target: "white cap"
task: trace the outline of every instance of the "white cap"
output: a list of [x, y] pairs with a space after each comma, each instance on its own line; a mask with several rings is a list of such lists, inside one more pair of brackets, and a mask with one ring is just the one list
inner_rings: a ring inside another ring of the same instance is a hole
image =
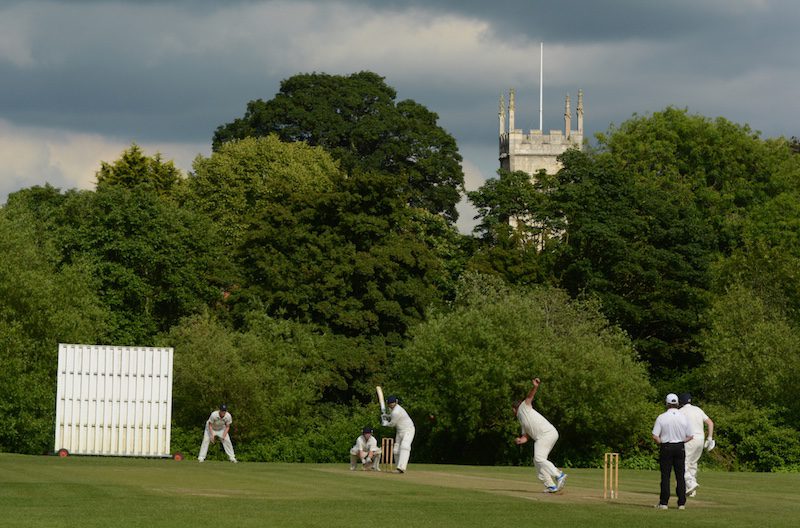
[[666, 397], [666, 403], [669, 404], [678, 404], [679, 402], [677, 395], [673, 393], [669, 393]]

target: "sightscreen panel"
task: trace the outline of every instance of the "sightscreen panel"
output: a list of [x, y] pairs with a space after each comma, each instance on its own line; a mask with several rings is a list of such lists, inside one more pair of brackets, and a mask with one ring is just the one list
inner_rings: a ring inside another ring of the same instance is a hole
[[54, 451], [65, 449], [71, 454], [163, 457], [170, 456], [170, 435], [172, 392], [173, 348], [97, 345], [59, 344]]

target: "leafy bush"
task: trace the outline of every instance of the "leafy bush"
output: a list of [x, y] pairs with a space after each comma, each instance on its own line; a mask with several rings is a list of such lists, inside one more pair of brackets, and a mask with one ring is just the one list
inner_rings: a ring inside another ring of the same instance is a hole
[[774, 304], [749, 288], [735, 284], [723, 295], [718, 297], [708, 315], [709, 327], [702, 335], [701, 342], [705, 364], [698, 369], [698, 376], [709, 400], [722, 403], [745, 400], [760, 408], [770, 408], [779, 413], [783, 422], [796, 428], [800, 425], [800, 339], [796, 328]]
[[800, 466], [800, 439], [795, 429], [781, 425], [773, 411], [757, 407], [748, 401], [740, 400], [727, 406], [710, 404], [704, 407], [705, 412], [715, 421], [715, 437], [718, 447], [703, 458], [709, 458], [714, 464], [729, 470], [782, 471], [796, 471]]
[[[349, 451], [364, 426], [369, 425], [375, 427], [376, 438], [380, 438], [381, 430], [377, 426], [378, 418], [377, 406], [359, 406], [347, 407], [339, 405], [320, 405], [319, 416], [312, 422], [304, 424], [303, 428], [270, 438], [260, 438], [251, 445], [242, 445], [241, 456], [237, 453], [238, 458], [245, 460], [268, 462], [303, 462], [328, 463], [349, 461]], [[388, 428], [386, 434], [394, 434]]]
[[[373, 393], [373, 380], [385, 363], [386, 350], [380, 343], [334, 336], [313, 327], [253, 314], [244, 332], [229, 330], [210, 315], [188, 318], [161, 339], [175, 348], [173, 406], [174, 423], [188, 430], [194, 428], [200, 431], [210, 412], [223, 402], [228, 404], [234, 419], [231, 434], [238, 447], [236, 452], [251, 453], [255, 460], [331, 461], [342, 454], [337, 442], [351, 442], [366, 423], [361, 409], [368, 401], [373, 404], [373, 421], [378, 412]], [[344, 441], [329, 435], [344, 434]], [[333, 429], [319, 437], [326, 428]]]
[[626, 335], [608, 324], [594, 303], [570, 301], [564, 292], [546, 288], [505, 293], [491, 288], [483, 295], [479, 286], [462, 288], [472, 295], [468, 302], [458, 304], [452, 313], [435, 315], [415, 329], [410, 345], [397, 353], [395, 375], [403, 390], [415, 399], [408, 406], [422, 431], [428, 458], [435, 461], [479, 463], [517, 463], [528, 458], [527, 451], [514, 446], [511, 440], [519, 429], [512, 412], [512, 401], [525, 397], [535, 376], [542, 378], [542, 385], [533, 405], [559, 429], [560, 439], [554, 451], [554, 457], [591, 465], [607, 450], [621, 451], [648, 438], [652, 411], [647, 402], [653, 394], [644, 367], [639, 363]]

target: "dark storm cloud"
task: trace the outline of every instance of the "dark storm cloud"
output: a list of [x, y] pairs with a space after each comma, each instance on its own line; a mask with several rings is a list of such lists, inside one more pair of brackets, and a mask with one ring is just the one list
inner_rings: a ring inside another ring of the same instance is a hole
[[[488, 178], [496, 169], [498, 96], [512, 87], [517, 88], [517, 127], [538, 127], [538, 42], [545, 42], [544, 130], [562, 128], [564, 97], [585, 90], [585, 128], [589, 137], [636, 114], [648, 114], [673, 104], [701, 114], [749, 124], [769, 135], [797, 135], [800, 112], [793, 103], [800, 76], [800, 54], [796, 54], [796, 28], [800, 18], [800, 2], [789, 0], [675, 0], [669, 1], [601, 0], [411, 0], [269, 1], [265, 0], [13, 1], [0, 2], [0, 155], [18, 150], [3, 146], [3, 134], [13, 142], [19, 128], [30, 141], [30, 159], [50, 149], [36, 142], [36, 128], [47, 129], [51, 137], [73, 132], [98, 135], [116, 145], [134, 141], [209, 146], [215, 128], [242, 115], [249, 100], [274, 96], [281, 80], [296, 73], [316, 71], [339, 74], [372, 69], [398, 90], [398, 99], [412, 98], [439, 114], [442, 126], [455, 136], [466, 161]], [[30, 165], [30, 184], [41, 183], [37, 178], [70, 181], [52, 167], [19, 162], [14, 173], [0, 167], [0, 200], [23, 180]]]
[[[651, 64], [640, 64], [641, 71], [662, 71], [676, 68], [689, 73], [732, 75], [745, 70], [772, 64], [784, 66], [787, 58], [785, 51], [796, 47], [797, 26], [800, 21], [800, 3], [795, 0], [682, 0], [660, 1], [625, 0], [504, 0], [488, 2], [481, 0], [409, 0], [402, 3], [403, 10], [411, 6], [442, 15], [458, 14], [488, 23], [492, 37], [501, 41], [532, 44], [544, 41], [548, 45], [597, 45], [623, 43], [635, 47], [647, 42], [664, 44], [674, 52], [670, 55], [655, 57]], [[392, 9], [382, 0], [353, 0], [354, 4], [379, 9]], [[792, 56], [791, 61], [800, 66], [800, 61]]]
[[[175, 44], [175, 35], [190, 29], [181, 27], [180, 9], [197, 8], [199, 4], [216, 4], [212, 2], [45, 2], [51, 8], [37, 15], [26, 36], [30, 47], [30, 63], [18, 63], [0, 58], [0, 76], [4, 81], [0, 96], [0, 117], [26, 125], [54, 127], [121, 136], [145, 136], [155, 139], [209, 139], [214, 127], [206, 121], [232, 97], [248, 95], [240, 88], [262, 83], [264, 76], [245, 66], [252, 57], [245, 49], [206, 49], [199, 53], [188, 50], [170, 51], [169, 46]], [[32, 7], [30, 2], [19, 3], [16, 9], [29, 11]], [[148, 7], [147, 11], [136, 11], [138, 6]]]
[[[740, 35], [744, 37], [755, 31], [763, 34], [765, 26], [783, 26], [787, 29], [796, 23], [797, 3], [793, 0], [763, 1], [755, 0], [681, 0], [659, 1], [626, 0], [503, 0], [488, 2], [484, 0], [408, 0], [401, 3], [403, 10], [411, 6], [444, 14], [459, 14], [491, 23], [492, 33], [501, 38], [526, 38], [536, 42], [543, 40], [553, 43], [603, 42], [636, 39], [677, 39], [702, 33], [713, 39], [722, 35]], [[392, 4], [379, 0], [353, 0], [354, 4], [380, 9]]]
[[[62, 127], [118, 135], [131, 131], [158, 139], [210, 139], [214, 127], [242, 114], [245, 102], [255, 96], [269, 98], [276, 92], [281, 78], [310, 68], [299, 62], [295, 70], [265, 71], [255, 50], [241, 49], [234, 39], [195, 54], [190, 49], [169, 53], [177, 35], [180, 46], [195, 46], [188, 35], [201, 15], [212, 25], [215, 15], [241, 8], [282, 3], [245, 0], [221, 2], [209, 0], [125, 1], [74, 0], [50, 2], [8, 2], [19, 10], [44, 9], [30, 26], [32, 66], [0, 61], [4, 89], [0, 91], [0, 116], [23, 124]], [[488, 24], [490, 38], [512, 47], [544, 41], [548, 52], [559, 45], [594, 47], [616, 44], [619, 48], [589, 70], [574, 71], [571, 86], [550, 75], [547, 94], [560, 94], [580, 86], [598, 102], [625, 83], [639, 93], [631, 99], [649, 101], [656, 83], [663, 86], [662, 74], [692, 82], [691, 77], [730, 79], [745, 72], [786, 62], [785, 54], [764, 52], [792, 47], [800, 3], [785, 1], [761, 2], [698, 1], [644, 2], [637, 0], [565, 0], [555, 1], [409, 0], [401, 3], [355, 0], [336, 2], [309, 2], [315, 6], [346, 5], [355, 13], [369, 10], [386, 17], [414, 8], [431, 16], [462, 16]], [[377, 71], [404, 93], [399, 96], [423, 100], [442, 115], [449, 115], [456, 101], [464, 109], [489, 96], [477, 86], [461, 85], [446, 90], [425, 84], [425, 74], [399, 73], [388, 63], [386, 71]], [[678, 90], [657, 97], [665, 104], [682, 104], [684, 98]], [[236, 33], [236, 28], [202, 25], [210, 35], [195, 35], [199, 44], [217, 30]], [[655, 42], [662, 48], [642, 58], [635, 51]], [[495, 105], [496, 93], [514, 80], [499, 78], [490, 98]], [[530, 78], [535, 76], [535, 60], [518, 68]], [[603, 103], [604, 110], [616, 107], [615, 102]], [[232, 19], [220, 19], [219, 24], [231, 23]]]

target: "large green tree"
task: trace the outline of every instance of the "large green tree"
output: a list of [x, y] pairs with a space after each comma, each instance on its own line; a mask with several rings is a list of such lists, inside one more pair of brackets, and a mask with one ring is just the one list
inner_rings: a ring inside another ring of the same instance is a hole
[[701, 335], [702, 352], [706, 361], [699, 371], [701, 386], [708, 398], [735, 408], [739, 402], [747, 402], [764, 409], [773, 409], [788, 423], [795, 427], [800, 426], [800, 339], [797, 326], [792, 324], [776, 304], [762, 298], [758, 292], [741, 285], [732, 285], [725, 294], [716, 299], [708, 313], [708, 326]]
[[791, 153], [783, 141], [768, 141], [765, 145], [771, 152], [772, 164], [775, 169], [770, 175], [763, 198], [732, 218], [731, 229], [737, 236], [735, 245], [727, 256], [713, 266], [716, 291], [724, 292], [730, 285], [743, 284], [754, 291], [779, 311], [786, 314], [795, 324], [800, 324], [800, 279], [796, 271], [800, 265], [800, 156]]
[[637, 348], [655, 369], [673, 369], [677, 364], [690, 365], [698, 363], [694, 339], [701, 323], [700, 317], [707, 304], [709, 283], [708, 267], [715, 255], [716, 243], [714, 230], [694, 202], [691, 190], [672, 181], [637, 180], [635, 176], [619, 166], [611, 156], [602, 154], [596, 157], [574, 152], [564, 158], [565, 168], [560, 175], [562, 189], [555, 197], [562, 205], [568, 227], [558, 255], [556, 272], [561, 282], [573, 295], [586, 294], [597, 295], [603, 303], [605, 313], [629, 332], [634, 339]]
[[150, 344], [156, 333], [167, 330], [181, 318], [221, 302], [223, 289], [231, 284], [231, 271], [228, 258], [214, 225], [200, 214], [181, 208], [146, 188], [109, 187], [75, 194], [64, 205], [64, 215], [70, 228], [65, 234], [62, 247], [64, 262], [89, 259], [101, 284], [100, 290], [103, 301], [114, 312], [116, 327], [114, 337], [118, 342], [142, 344]]
[[208, 158], [198, 158], [188, 182], [187, 204], [209, 215], [227, 234], [227, 244], [240, 270], [240, 277], [230, 301], [235, 316], [257, 308], [274, 316], [327, 326], [346, 335], [367, 334], [402, 335], [411, 324], [423, 319], [425, 308], [445, 293], [458, 269], [446, 269], [444, 257], [458, 257], [461, 242], [453, 227], [431, 213], [408, 206], [408, 189], [395, 184], [395, 177], [384, 172], [355, 170], [344, 174], [326, 151], [301, 142], [283, 143], [275, 134], [261, 138], [249, 138], [225, 143]]
[[84, 260], [65, 265], [61, 261], [59, 252], [52, 238], [42, 236], [36, 217], [31, 213], [18, 210], [11, 216], [4, 208], [0, 213], [0, 363], [2, 370], [0, 377], [0, 412], [5, 418], [0, 433], [0, 451], [40, 454], [52, 449], [52, 431], [54, 421], [57, 353], [59, 343], [100, 342], [107, 337], [109, 313], [102, 305], [97, 288], [99, 283], [93, 276], [91, 267]]
[[269, 313], [327, 326], [347, 335], [376, 334], [401, 337], [411, 325], [423, 319], [426, 308], [440, 297], [437, 287], [448, 279], [438, 252], [423, 235], [413, 210], [406, 205], [404, 195], [387, 192], [393, 176], [358, 172], [340, 177], [335, 191], [322, 193], [291, 193], [273, 201], [256, 216], [237, 256], [247, 281], [239, 297], [246, 299], [248, 308], [260, 302]]
[[146, 156], [134, 145], [113, 163], [103, 163], [96, 191], [68, 191], [64, 193], [50, 186], [22, 190], [10, 196], [4, 212], [11, 218], [27, 218], [39, 243], [50, 243], [60, 256], [60, 265], [85, 264], [97, 279], [99, 296], [112, 313], [110, 336], [117, 343], [150, 344], [156, 333], [166, 330], [180, 319], [222, 301], [222, 291], [234, 281], [228, 252], [215, 224], [201, 213], [177, 204], [184, 183], [171, 162]]
[[436, 315], [414, 329], [411, 342], [397, 354], [393, 379], [417, 423], [421, 443], [434, 461], [481, 463], [505, 463], [527, 459], [510, 442], [519, 430], [511, 408], [514, 401], [526, 397], [532, 377], [540, 377], [544, 384], [534, 405], [559, 429], [560, 439], [554, 454], [560, 459], [588, 461], [608, 449], [635, 452], [646, 420], [652, 393], [644, 365], [639, 362], [627, 336], [601, 315], [596, 304], [571, 301], [565, 292], [545, 287], [534, 289], [509, 289], [496, 278], [467, 274], [462, 281], [454, 310]]
[[317, 195], [333, 189], [333, 180], [340, 172], [338, 166], [327, 152], [320, 147], [313, 147], [301, 142], [289, 143], [283, 142], [274, 134], [264, 137], [243, 139], [222, 144], [210, 157], [197, 156], [193, 164], [193, 171], [188, 177], [185, 204], [188, 208], [199, 211], [211, 218], [225, 236], [223, 242], [228, 250], [237, 249], [254, 218], [276, 202], [285, 202], [287, 195], [298, 197]]
[[397, 92], [385, 83], [383, 78], [374, 73], [365, 71], [345, 76], [317, 73], [296, 75], [283, 81], [278, 94], [268, 102], [260, 99], [249, 102], [244, 116], [219, 127], [214, 134], [213, 146], [216, 151], [232, 140], [276, 134], [284, 141], [302, 141], [323, 147], [342, 163], [342, 168], [348, 172], [356, 169], [377, 171], [394, 175], [391, 185], [407, 188], [409, 204], [445, 215], [451, 222], [457, 218], [456, 205], [459, 200], [464, 178], [460, 164], [461, 158], [454, 138], [437, 124], [438, 115], [412, 100], [395, 101]]
[[534, 284], [548, 282], [553, 275], [552, 251], [542, 251], [545, 245], [552, 244], [557, 234], [563, 231], [563, 218], [558, 211], [550, 211], [551, 202], [544, 190], [552, 186], [552, 176], [540, 171], [534, 178], [522, 171], [511, 172], [500, 169], [497, 178], [490, 179], [478, 189], [467, 193], [469, 199], [477, 209], [479, 222], [474, 231], [479, 237], [468, 265], [469, 269], [488, 274], [497, 274], [512, 284]]
[[592, 293], [602, 300], [605, 313], [630, 333], [638, 349], [656, 371], [697, 365], [702, 359], [697, 350], [697, 336], [703, 325], [702, 316], [711, 301], [715, 275], [711, 265], [742, 244], [742, 220], [774, 195], [776, 186], [786, 175], [785, 165], [789, 152], [784, 141], [779, 148], [748, 129], [721, 118], [713, 120], [671, 107], [646, 118], [637, 116], [600, 136], [597, 150], [585, 152], [570, 151], [561, 158], [564, 166], [549, 194], [566, 221], [566, 230], [559, 247], [556, 271], [563, 285], [574, 295]]

